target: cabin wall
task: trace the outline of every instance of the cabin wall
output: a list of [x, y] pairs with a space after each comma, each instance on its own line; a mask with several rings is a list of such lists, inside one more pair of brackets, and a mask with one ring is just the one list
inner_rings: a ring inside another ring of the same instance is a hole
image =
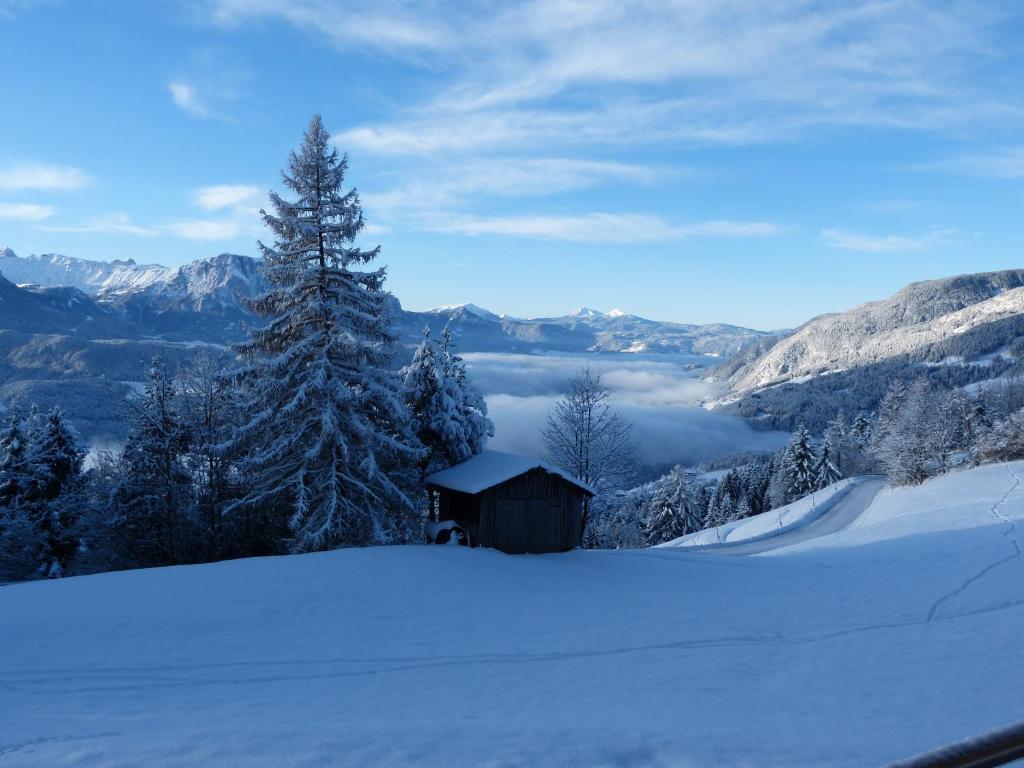
[[479, 544], [512, 554], [560, 552], [569, 550], [580, 545], [582, 533], [583, 492], [562, 478], [537, 469], [501, 484], [479, 494]]

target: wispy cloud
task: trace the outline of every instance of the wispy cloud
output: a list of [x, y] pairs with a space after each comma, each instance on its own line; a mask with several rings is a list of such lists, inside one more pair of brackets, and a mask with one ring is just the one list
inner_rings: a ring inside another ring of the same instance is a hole
[[174, 104], [191, 116], [203, 119], [210, 118], [213, 114], [208, 106], [200, 96], [195, 86], [182, 80], [171, 81], [167, 86]]
[[579, 215], [555, 215], [478, 217], [457, 215], [438, 218], [427, 225], [437, 231], [475, 236], [482, 235], [496, 235], [580, 242], [625, 243], [667, 241], [696, 237], [764, 237], [779, 234], [784, 228], [771, 222], [718, 220], [690, 223], [673, 223], [659, 217], [645, 214], [619, 214], [599, 212]]
[[827, 247], [844, 250], [871, 253], [904, 252], [921, 251], [949, 238], [956, 232], [950, 229], [938, 229], [919, 236], [883, 235], [870, 235], [838, 229], [824, 229], [821, 233], [822, 240]]
[[[546, 144], [634, 143], [639, 135], [648, 143], [760, 143], [789, 138], [823, 126], [875, 126], [943, 131], [984, 120], [1024, 119], [1024, 104], [977, 74], [995, 57], [991, 38], [1011, 9], [963, 2], [937, 4], [919, 0], [814, 5], [798, 0], [756, 5], [738, 0], [680, 0], [676, 2], [541, 2], [537, 0], [453, 15], [437, 43], [444, 46], [444, 60], [457, 75], [434, 97], [387, 121], [351, 127], [338, 135], [345, 145], [386, 154], [424, 154]], [[416, 23], [422, 11], [400, 3], [387, 9], [395, 23]], [[260, 3], [260, 13], [289, 18], [283, 3]], [[322, 33], [331, 23], [321, 14]]]
[[31, 190], [60, 191], [77, 190], [90, 184], [91, 180], [85, 172], [76, 167], [40, 164], [13, 164], [0, 170], [0, 190]]
[[165, 229], [174, 235], [185, 239], [203, 241], [213, 241], [234, 239], [240, 236], [244, 230], [241, 223], [234, 219], [211, 220], [204, 220], [200, 219], [175, 222], [168, 224]]
[[266, 198], [266, 192], [258, 186], [243, 184], [224, 184], [202, 187], [194, 190], [192, 194], [193, 202], [199, 207], [205, 210], [218, 210], [241, 207], [257, 210]]
[[682, 171], [669, 172], [641, 165], [619, 162], [564, 158], [528, 158], [486, 157], [459, 163], [443, 163], [425, 168], [423, 174], [429, 181], [418, 180], [383, 192], [366, 194], [361, 197], [369, 209], [386, 212], [411, 211], [438, 211], [455, 207], [481, 196], [508, 197], [531, 197], [544, 196], [614, 183], [649, 184], [670, 175], [680, 175]]
[[971, 175], [997, 178], [1014, 179], [1024, 178], [1024, 146], [1014, 146], [997, 149], [984, 153], [959, 156], [925, 167], [929, 170], [936, 170]]
[[4, 203], [0, 202], [0, 220], [40, 221], [50, 217], [56, 212], [52, 206], [24, 203]]
[[105, 215], [88, 219], [81, 224], [71, 225], [47, 225], [40, 228], [50, 232], [83, 233], [124, 234], [148, 237], [156, 236], [160, 232], [156, 228], [144, 226], [134, 223], [129, 215], [122, 211], [115, 211]]
[[374, 2], [370, 0], [353, 0], [343, 3], [333, 3], [326, 0], [215, 0], [208, 5], [208, 16], [218, 24], [234, 25], [253, 20], [282, 20], [298, 28], [320, 35], [344, 51], [355, 45], [388, 51], [437, 51], [451, 48], [458, 40], [457, 34], [443, 22], [455, 14], [451, 8], [442, 13], [428, 3], [392, 2]]

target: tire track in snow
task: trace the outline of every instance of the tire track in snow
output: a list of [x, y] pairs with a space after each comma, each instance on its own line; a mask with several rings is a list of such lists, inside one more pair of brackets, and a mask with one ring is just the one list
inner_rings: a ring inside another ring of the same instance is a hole
[[[496, 664], [527, 664], [591, 659], [639, 653], [678, 652], [747, 647], [797, 647], [871, 632], [921, 627], [1024, 606], [1024, 599], [934, 619], [915, 619], [863, 625], [797, 637], [788, 637], [779, 634], [739, 636], [679, 641], [573, 652], [539, 652], [535, 653], [418, 657], [398, 657], [387, 659], [356, 658], [318, 661], [312, 660], [233, 663], [187, 666], [180, 669], [195, 671], [202, 667], [276, 666], [285, 668], [281, 673], [248, 677], [177, 678], [172, 681], [155, 676], [146, 681], [145, 668], [132, 668], [133, 676], [123, 676], [117, 668], [82, 670], [72, 670], [73, 674], [53, 676], [55, 670], [23, 671], [21, 680], [0, 679], [0, 689], [14, 692], [49, 696], [56, 693], [67, 694], [152, 690], [195, 687], [256, 685], [277, 683], [367, 677], [448, 667]], [[387, 666], [337, 671], [315, 671], [288, 675], [287, 666], [354, 664], [382, 664]], [[69, 687], [65, 684], [90, 677], [100, 677], [109, 681], [109, 685]]]
[[926, 618], [928, 622], [934, 621], [942, 607], [948, 602], [963, 593], [979, 580], [998, 567], [1021, 556], [1022, 549], [1016, 534], [1016, 523], [1002, 514], [999, 509], [1020, 485], [1020, 479], [1007, 465], [1007, 471], [1013, 479], [1013, 483], [1000, 499], [990, 507], [990, 511], [995, 517], [1009, 526], [1002, 536], [1013, 546], [1013, 553], [990, 564], [966, 580], [956, 589], [942, 596], [933, 603], [929, 609]]

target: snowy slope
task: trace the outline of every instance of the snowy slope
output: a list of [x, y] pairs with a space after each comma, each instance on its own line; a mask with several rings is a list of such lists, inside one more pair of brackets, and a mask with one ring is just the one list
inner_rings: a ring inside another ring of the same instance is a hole
[[1019, 538], [1024, 517], [1023, 463], [984, 467], [940, 478], [920, 487], [882, 493], [858, 526], [770, 557], [726, 557], [669, 549], [517, 557], [456, 547], [383, 548], [140, 571], [0, 587], [0, 764], [16, 766], [234, 765], [239, 766], [871, 766], [1024, 718], [1019, 682], [1023, 677], [1024, 567]]
[[1024, 270], [1008, 270], [1003, 272], [977, 274], [911, 284], [889, 299], [864, 304], [842, 314], [823, 316], [810, 321], [742, 366], [722, 369], [735, 391], [746, 391], [819, 374], [845, 370], [901, 356], [921, 360], [930, 348], [941, 343], [951, 344], [986, 325], [1024, 318]]
[[663, 548], [715, 546], [753, 540], [791, 530], [808, 523], [819, 515], [827, 512], [832, 504], [846, 494], [852, 486], [865, 479], [859, 478], [846, 478], [803, 498], [782, 507], [713, 528], [706, 529], [674, 539], [658, 546]]

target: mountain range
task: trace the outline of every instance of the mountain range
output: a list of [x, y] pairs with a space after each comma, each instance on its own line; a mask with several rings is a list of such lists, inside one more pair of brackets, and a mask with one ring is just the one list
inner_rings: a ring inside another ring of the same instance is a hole
[[[449, 326], [461, 352], [520, 353], [605, 353], [703, 357], [718, 364], [708, 372], [728, 393], [707, 406], [736, 414], [762, 428], [787, 429], [802, 421], [817, 431], [841, 409], [848, 413], [875, 408], [889, 379], [928, 376], [941, 386], [961, 386], [1024, 372], [1024, 270], [1008, 270], [913, 283], [889, 298], [813, 319], [793, 331], [768, 332], [724, 324], [699, 325], [656, 321], [615, 310], [606, 313], [585, 307], [561, 317], [521, 318], [496, 314], [471, 303], [410, 312], [392, 296], [391, 316], [403, 357], [417, 344], [426, 326], [436, 335]], [[0, 403], [18, 399], [62, 404], [89, 434], [119, 434], [123, 429], [123, 402], [143, 378], [151, 359], [159, 351], [172, 366], [202, 347], [229, 358], [232, 344], [245, 338], [245, 324], [255, 322], [242, 301], [265, 289], [258, 259], [227, 253], [174, 268], [131, 261], [99, 262], [52, 254], [20, 257], [8, 248], [0, 251]]]
[[[77, 289], [96, 304], [135, 325], [125, 333], [139, 332], [171, 341], [200, 341], [223, 344], [242, 340], [245, 323], [253, 320], [241, 302], [265, 289], [257, 259], [232, 253], [195, 261], [178, 268], [124, 261], [100, 262], [52, 254], [21, 257], [8, 248], [0, 250], [0, 275], [32, 292], [57, 288]], [[392, 309], [393, 325], [401, 343], [410, 346], [417, 344], [425, 326], [437, 334], [448, 323], [463, 352], [622, 352], [692, 354], [726, 358], [754, 340], [770, 335], [766, 332], [724, 324], [700, 325], [653, 321], [616, 310], [607, 314], [586, 308], [562, 317], [540, 318], [503, 317], [471, 304], [448, 306], [421, 312], [404, 310], [395, 298]], [[4, 310], [0, 306], [0, 328], [8, 327]]]

